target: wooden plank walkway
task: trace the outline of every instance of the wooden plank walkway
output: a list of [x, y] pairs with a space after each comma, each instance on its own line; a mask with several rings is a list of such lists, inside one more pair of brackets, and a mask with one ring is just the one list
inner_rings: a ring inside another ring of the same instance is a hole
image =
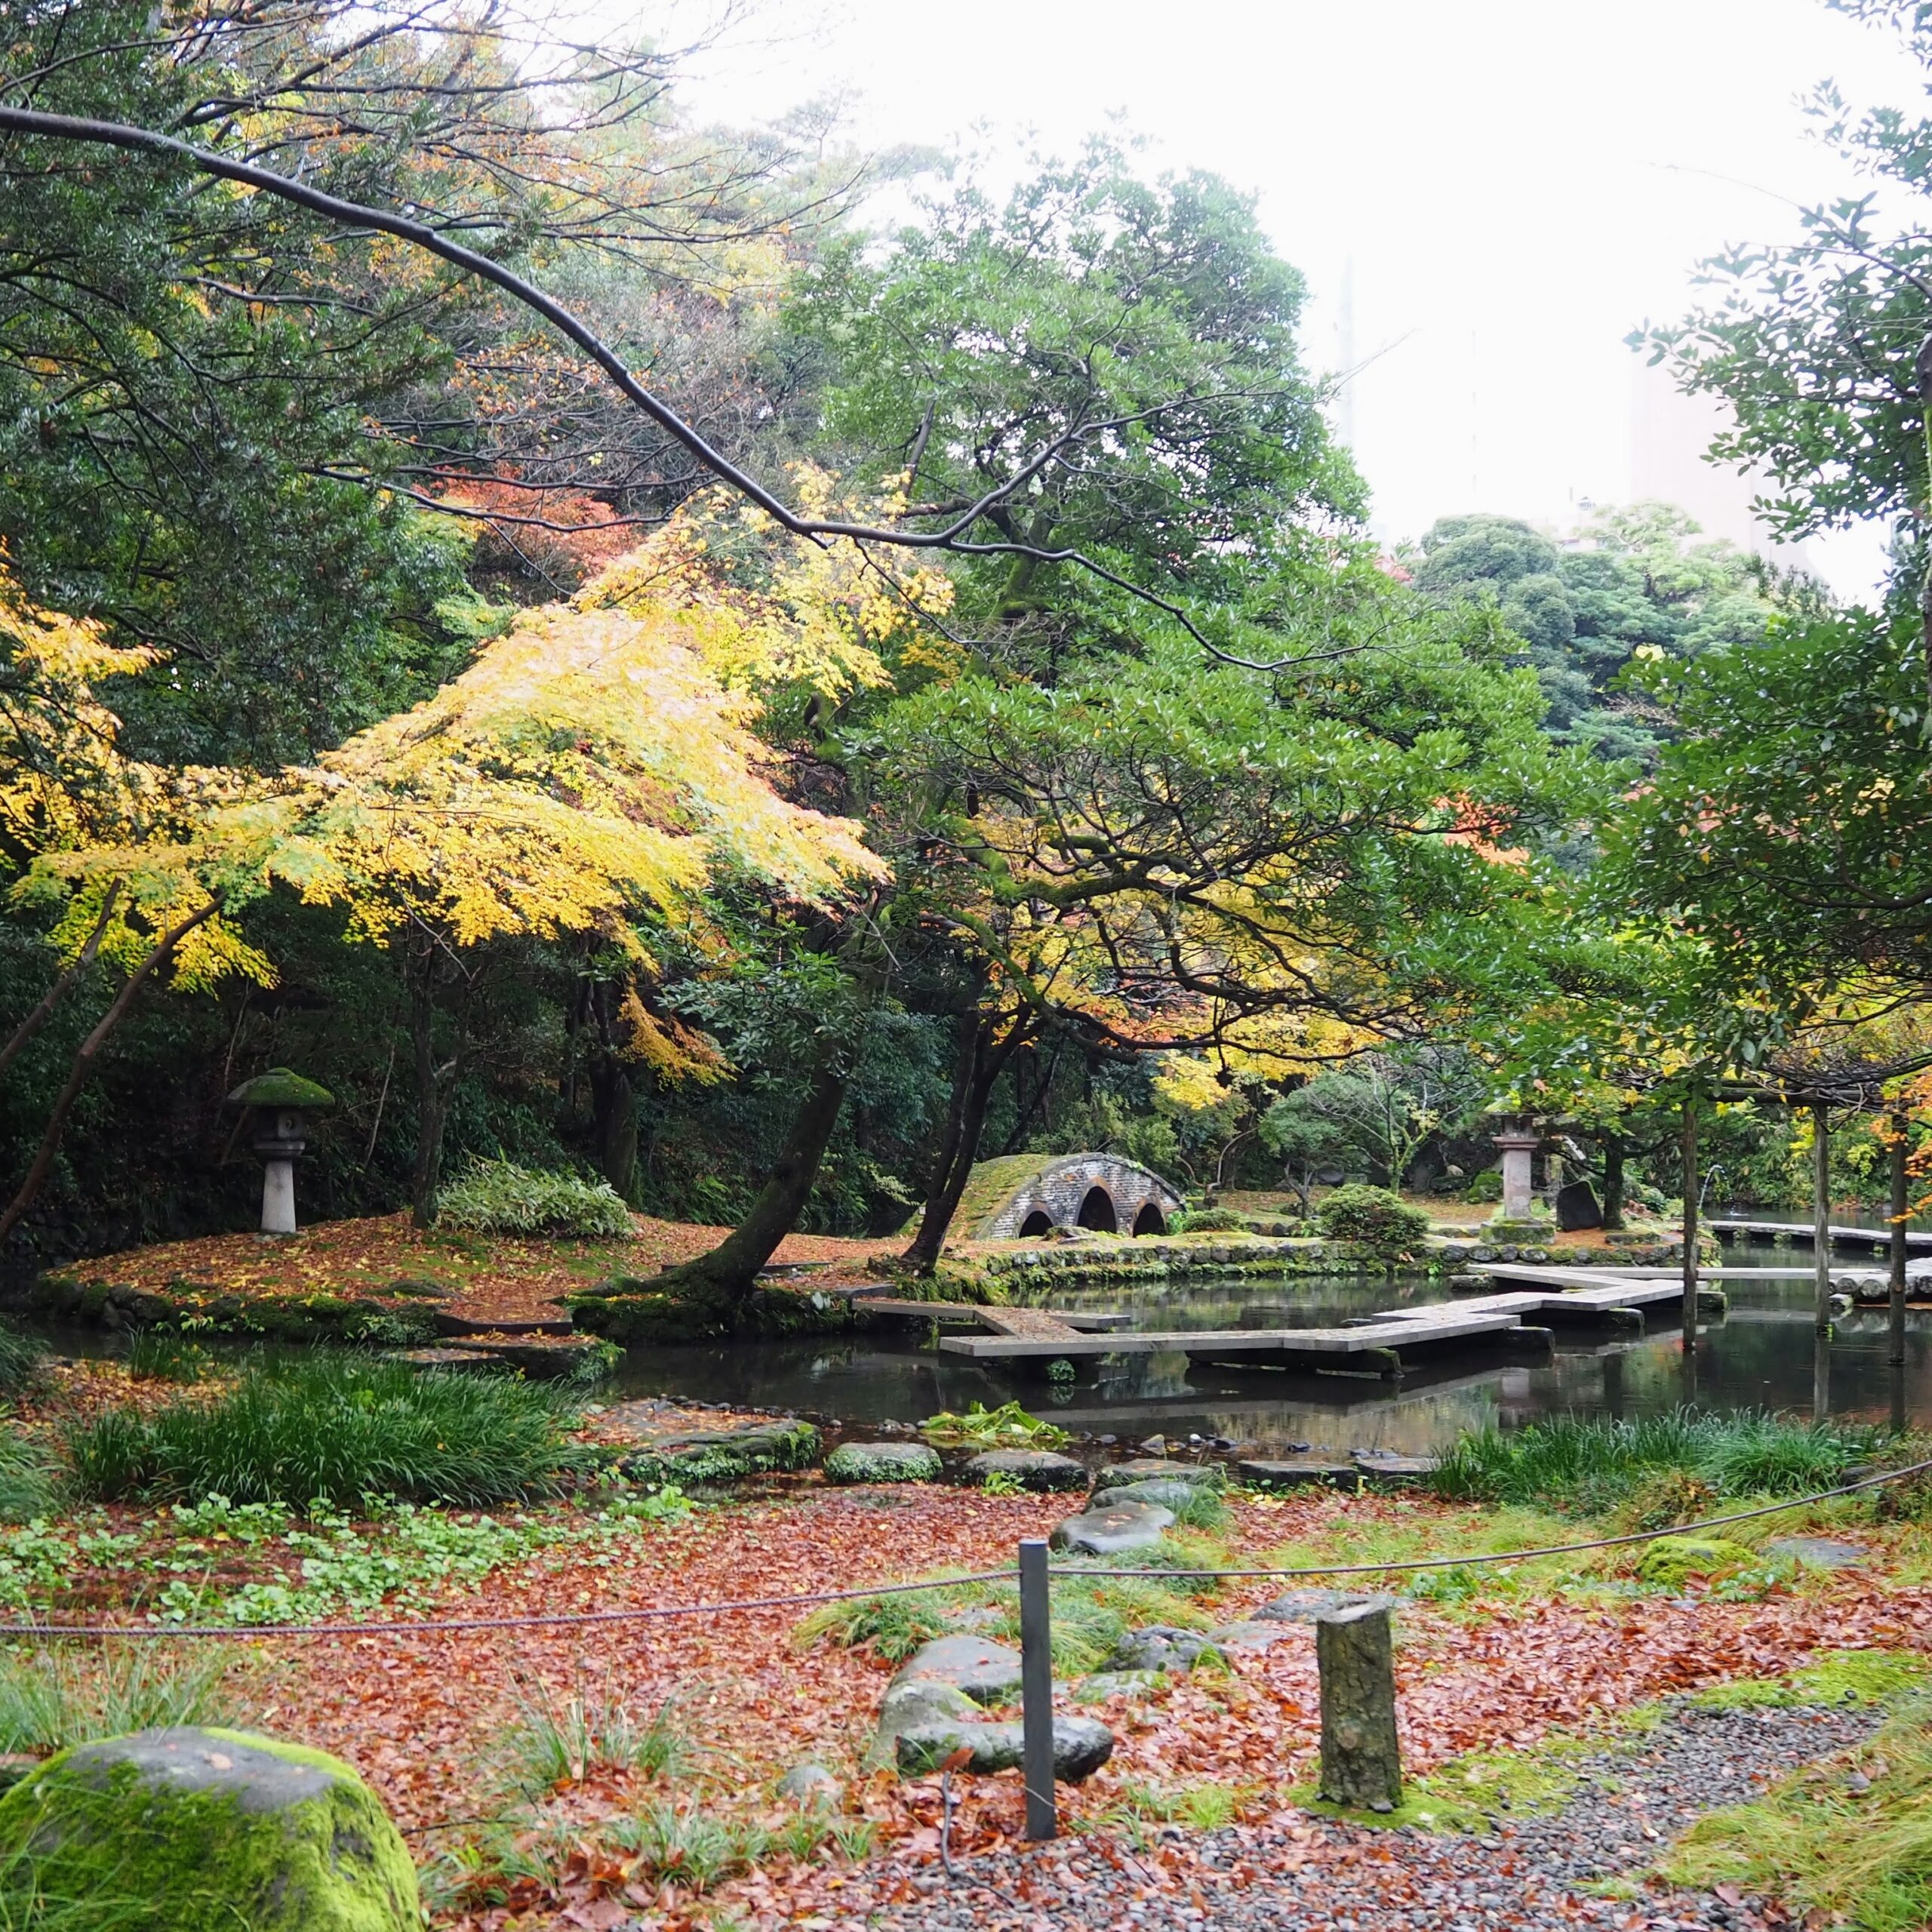
[[[1715, 1232], [1770, 1235], [1788, 1235], [1810, 1241], [1814, 1232], [1810, 1223], [1792, 1223], [1725, 1217], [1713, 1217], [1706, 1224]], [[1890, 1230], [1833, 1226], [1828, 1231], [1833, 1242], [1875, 1247], [1889, 1247]], [[1932, 1231], [1906, 1231], [1907, 1248], [1932, 1249]]]

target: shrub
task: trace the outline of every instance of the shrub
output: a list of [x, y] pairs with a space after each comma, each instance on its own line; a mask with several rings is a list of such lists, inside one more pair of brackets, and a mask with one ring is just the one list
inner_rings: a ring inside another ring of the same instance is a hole
[[629, 1210], [608, 1181], [590, 1181], [569, 1171], [529, 1170], [505, 1161], [477, 1160], [460, 1180], [438, 1195], [438, 1218], [449, 1226], [482, 1233], [603, 1238], [627, 1237], [633, 1232]]
[[1323, 1200], [1317, 1211], [1317, 1220], [1324, 1235], [1331, 1239], [1350, 1242], [1378, 1257], [1395, 1260], [1411, 1254], [1420, 1247], [1429, 1232], [1429, 1219], [1425, 1211], [1407, 1204], [1388, 1189], [1361, 1184], [1350, 1184], [1336, 1189]]
[[571, 1409], [557, 1393], [509, 1377], [422, 1372], [400, 1363], [318, 1355], [289, 1363], [259, 1364], [213, 1399], [185, 1401], [149, 1417], [131, 1410], [112, 1411], [71, 1429], [68, 1439], [77, 1480], [85, 1494], [104, 1500], [139, 1494], [192, 1499], [217, 1492], [237, 1503], [352, 1505], [371, 1495], [475, 1506], [546, 1487], [575, 1457], [561, 1433]]
[[1247, 1220], [1235, 1211], [1222, 1206], [1188, 1211], [1176, 1217], [1170, 1230], [1174, 1233], [1251, 1232]]
[[1463, 1191], [1464, 1200], [1472, 1203], [1500, 1203], [1503, 1198], [1503, 1179], [1500, 1168], [1490, 1168], [1479, 1171], [1471, 1177]]

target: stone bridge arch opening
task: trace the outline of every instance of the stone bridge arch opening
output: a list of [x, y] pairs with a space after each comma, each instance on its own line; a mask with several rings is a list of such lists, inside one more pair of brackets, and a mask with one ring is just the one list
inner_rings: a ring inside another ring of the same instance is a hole
[[1076, 1222], [1079, 1226], [1097, 1232], [1118, 1232], [1118, 1219], [1112, 1196], [1103, 1186], [1096, 1184], [1088, 1189], [1081, 1202]]
[[1167, 1220], [1160, 1208], [1151, 1200], [1143, 1204], [1135, 1217], [1131, 1232], [1134, 1236], [1165, 1235], [1168, 1231]]

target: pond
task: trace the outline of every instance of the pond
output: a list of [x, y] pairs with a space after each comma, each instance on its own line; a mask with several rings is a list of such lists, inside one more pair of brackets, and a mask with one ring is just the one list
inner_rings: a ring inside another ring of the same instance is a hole
[[[916, 1420], [940, 1411], [1017, 1399], [1072, 1430], [1135, 1439], [1149, 1435], [1223, 1436], [1274, 1453], [1300, 1445], [1343, 1455], [1356, 1448], [1427, 1454], [1472, 1427], [1564, 1414], [1631, 1416], [1663, 1411], [1693, 1398], [1703, 1407], [1812, 1412], [1815, 1364], [1810, 1280], [1727, 1282], [1730, 1312], [1700, 1330], [1693, 1380], [1676, 1331], [1653, 1315], [1651, 1334], [1614, 1340], [1560, 1333], [1555, 1360], [1539, 1366], [1509, 1365], [1478, 1352], [1413, 1372], [1401, 1383], [1195, 1364], [1183, 1355], [1146, 1357], [1117, 1378], [1060, 1389], [934, 1349], [917, 1331], [863, 1336], [848, 1341], [749, 1343], [632, 1351], [619, 1377], [623, 1393], [813, 1410], [858, 1423]], [[1128, 1311], [1142, 1330], [1331, 1325], [1383, 1309], [1452, 1299], [1445, 1285], [1421, 1278], [1346, 1275], [1265, 1282], [1238, 1278], [1063, 1293], [1054, 1306]], [[1829, 1346], [1829, 1412], [1846, 1419], [1932, 1426], [1932, 1309], [1908, 1312], [1907, 1364], [1898, 1373], [1885, 1364], [1885, 1312], [1879, 1308], [1841, 1318]], [[1726, 1266], [1807, 1269], [1808, 1248], [1739, 1244], [1725, 1250]], [[1883, 1266], [1863, 1249], [1835, 1254], [1834, 1263]]]

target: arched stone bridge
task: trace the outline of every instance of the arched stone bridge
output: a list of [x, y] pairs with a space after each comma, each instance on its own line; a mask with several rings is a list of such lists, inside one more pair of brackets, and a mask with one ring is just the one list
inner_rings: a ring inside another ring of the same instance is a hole
[[1180, 1193], [1159, 1176], [1132, 1161], [1102, 1152], [1061, 1156], [1035, 1155], [1008, 1156], [975, 1165], [961, 1202], [955, 1223], [965, 1238], [977, 1239], [1025, 1238], [1074, 1227], [1132, 1235], [1162, 1234], [1185, 1204]]

